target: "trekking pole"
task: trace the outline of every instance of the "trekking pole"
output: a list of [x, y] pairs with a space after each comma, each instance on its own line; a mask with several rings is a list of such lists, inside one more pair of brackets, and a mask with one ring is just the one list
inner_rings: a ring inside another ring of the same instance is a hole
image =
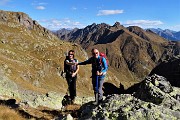
[[98, 93], [99, 95], [98, 90], [98, 75], [96, 75], [96, 88], [95, 93], [96, 91], [95, 97], [96, 105], [98, 105], [98, 100], [99, 96]]

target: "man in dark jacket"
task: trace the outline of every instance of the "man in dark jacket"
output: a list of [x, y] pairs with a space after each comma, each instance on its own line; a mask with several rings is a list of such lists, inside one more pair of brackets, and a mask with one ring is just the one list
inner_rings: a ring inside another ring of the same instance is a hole
[[[97, 49], [92, 49], [91, 54], [92, 52], [92, 57], [87, 60], [83, 62], [78, 63], [78, 65], [81, 65], [92, 64], [92, 81], [94, 93], [96, 93], [97, 78], [98, 80], [98, 102], [101, 102], [103, 99], [103, 91], [102, 89], [104, 81], [105, 76], [108, 69], [107, 62], [106, 64], [106, 60], [105, 58], [100, 56], [99, 54], [99, 50]], [[96, 96], [95, 94], [95, 98], [96, 100]]]

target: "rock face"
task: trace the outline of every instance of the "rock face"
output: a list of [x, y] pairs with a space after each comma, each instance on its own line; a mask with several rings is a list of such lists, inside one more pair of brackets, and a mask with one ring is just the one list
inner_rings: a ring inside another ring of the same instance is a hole
[[164, 61], [158, 65], [151, 71], [150, 75], [155, 74], [156, 74], [166, 77], [167, 79], [171, 84], [172, 85], [178, 87], [180, 87], [180, 57], [175, 57], [172, 59]]
[[82, 106], [80, 119], [118, 119], [123, 120], [140, 119], [138, 120], [144, 119], [148, 119], [153, 120], [157, 119], [168, 120], [175, 119], [180, 119], [180, 88], [172, 87], [168, 81], [163, 77], [156, 75], [156, 74], [146, 78], [141, 84], [141, 86], [137, 92], [133, 94], [125, 94], [119, 95], [115, 94], [107, 97], [106, 98], [99, 106], [95, 106], [91, 103], [85, 104], [87, 105]]
[[39, 25], [37, 21], [31, 19], [27, 14], [20, 12], [13, 12], [0, 10], [0, 20], [1, 24], [9, 24], [7, 25], [14, 28], [21, 25], [25, 27], [29, 30], [33, 30], [37, 31], [37, 33], [41, 36], [48, 37], [48, 39], [56, 39], [56, 36], [53, 35], [52, 32], [51, 32], [45, 28], [40, 25]]

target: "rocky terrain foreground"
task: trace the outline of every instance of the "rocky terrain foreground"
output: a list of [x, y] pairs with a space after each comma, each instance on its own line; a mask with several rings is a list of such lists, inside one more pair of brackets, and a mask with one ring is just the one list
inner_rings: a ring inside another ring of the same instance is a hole
[[105, 98], [105, 99], [99, 106], [95, 106], [91, 104], [93, 103], [88, 103], [82, 106], [81, 109], [80, 119], [84, 120], [87, 119], [93, 119], [106, 120], [110, 119], [111, 120], [113, 119], [126, 120], [176, 120], [180, 119], [180, 88], [175, 87], [171, 86], [171, 84], [163, 77], [155, 74], [149, 77], [148, 77], [142, 82], [138, 91], [132, 94], [120, 94], [122, 95], [114, 94], [109, 96]]
[[[18, 101], [14, 99], [4, 100], [0, 100], [1, 104], [7, 105], [15, 109], [23, 116], [27, 119], [33, 119], [31, 118], [40, 119], [50, 119], [59, 120], [63, 119], [68, 120], [78, 119], [83, 120], [88, 120], [92, 119], [97, 120], [110, 120], [114, 119], [114, 120], [118, 119], [123, 120], [143, 120], [141, 119], [148, 120], [176, 120], [180, 119], [180, 88], [171, 86], [171, 85], [166, 78], [155, 74], [154, 75], [147, 77], [140, 85], [137, 91], [132, 94], [115, 94], [109, 95], [103, 99], [105, 100], [97, 106], [93, 104], [93, 98], [87, 98], [81, 101], [79, 97], [76, 101], [77, 104], [70, 105], [63, 107], [60, 109], [54, 109], [42, 106], [42, 105], [35, 107], [37, 108], [32, 107], [27, 103], [21, 103], [23, 102], [15, 103]], [[43, 104], [43, 100], [48, 99], [48, 95], [46, 98], [38, 98], [41, 99]], [[50, 101], [49, 104], [53, 104]], [[49, 95], [49, 100], [51, 97]]]

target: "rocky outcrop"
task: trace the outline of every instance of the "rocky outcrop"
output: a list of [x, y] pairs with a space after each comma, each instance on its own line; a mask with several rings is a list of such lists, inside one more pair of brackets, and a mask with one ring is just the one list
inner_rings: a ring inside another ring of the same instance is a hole
[[17, 84], [13, 81], [11, 81], [8, 77], [4, 75], [4, 73], [0, 68], [0, 95], [9, 96], [11, 96], [13, 98], [19, 98], [20, 96], [18, 89], [18, 88]]
[[98, 105], [100, 106], [95, 106], [91, 103], [86, 104], [81, 107], [81, 114], [80, 119], [84, 120], [87, 119], [119, 119], [123, 120], [140, 119], [152, 119], [150, 120], [160, 119], [164, 120], [171, 119], [176, 119], [174, 120], [180, 119], [180, 88], [172, 87], [168, 81], [164, 77], [156, 75], [151, 75], [153, 76], [148, 77], [142, 82], [141, 86], [137, 92], [133, 94], [124, 94], [120, 95], [116, 94], [108, 96], [103, 102]]
[[167, 79], [171, 84], [172, 85], [178, 87], [180, 87], [180, 56], [174, 56], [173, 58], [165, 60], [158, 65], [151, 71], [150, 75], [155, 74], [156, 74], [166, 77]]
[[41, 36], [48, 37], [50, 39], [56, 39], [56, 35], [55, 37], [52, 32], [43, 27], [36, 21], [31, 19], [27, 14], [20, 12], [13, 12], [0, 10], [0, 23], [5, 24], [6, 24], [11, 27], [15, 28], [19, 26], [22, 26], [28, 29], [29, 30], [35, 30], [37, 33], [38, 34]]

